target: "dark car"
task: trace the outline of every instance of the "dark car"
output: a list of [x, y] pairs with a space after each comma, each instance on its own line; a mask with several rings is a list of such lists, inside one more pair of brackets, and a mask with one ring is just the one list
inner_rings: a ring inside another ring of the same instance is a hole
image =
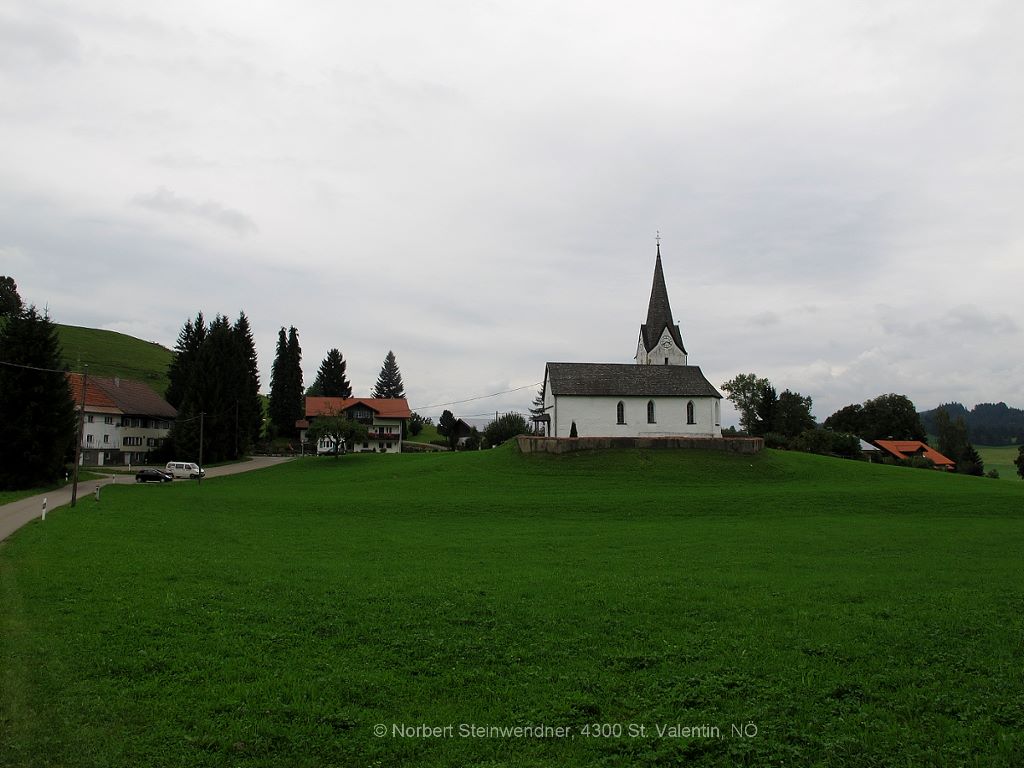
[[136, 482], [140, 483], [145, 482], [170, 482], [174, 479], [170, 473], [155, 469], [142, 469], [136, 473], [135, 478]]

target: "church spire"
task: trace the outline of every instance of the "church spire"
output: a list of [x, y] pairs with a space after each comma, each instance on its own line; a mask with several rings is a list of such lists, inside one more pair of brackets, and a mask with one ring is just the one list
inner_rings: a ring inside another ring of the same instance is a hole
[[645, 351], [650, 354], [663, 338], [666, 328], [675, 345], [685, 358], [686, 352], [678, 325], [674, 323], [665, 280], [660, 251], [660, 233], [657, 238], [656, 262], [646, 321], [641, 327], [640, 334], [640, 340]]

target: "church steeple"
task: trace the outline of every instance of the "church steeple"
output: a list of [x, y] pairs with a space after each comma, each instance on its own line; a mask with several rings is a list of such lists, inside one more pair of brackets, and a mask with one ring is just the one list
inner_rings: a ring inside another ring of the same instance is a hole
[[678, 325], [674, 323], [665, 281], [660, 251], [660, 235], [657, 242], [656, 262], [646, 322], [641, 325], [636, 361], [640, 364], [686, 364], [686, 352]]

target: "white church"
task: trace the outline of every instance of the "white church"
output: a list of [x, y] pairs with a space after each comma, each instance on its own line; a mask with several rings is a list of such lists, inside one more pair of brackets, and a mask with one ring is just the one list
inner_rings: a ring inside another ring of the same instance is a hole
[[547, 437], [570, 438], [575, 423], [577, 437], [657, 437], [680, 436], [700, 438], [721, 437], [721, 395], [696, 366], [687, 364], [687, 354], [679, 327], [673, 320], [662, 265], [659, 242], [646, 322], [641, 325], [634, 364], [547, 362], [543, 388], [544, 414], [535, 420], [544, 425]]

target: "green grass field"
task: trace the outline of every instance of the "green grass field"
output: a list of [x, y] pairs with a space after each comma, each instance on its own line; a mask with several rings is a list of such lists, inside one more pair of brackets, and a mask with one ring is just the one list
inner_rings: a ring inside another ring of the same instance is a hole
[[[0, 548], [0, 764], [24, 766], [548, 766], [639, 765], [1012, 766], [1024, 751], [1024, 484], [770, 451], [752, 458], [697, 452], [610, 452], [559, 457], [523, 456], [506, 448], [482, 452], [308, 459], [244, 476], [166, 486], [120, 486], [23, 529]], [[470, 727], [557, 727], [559, 736], [467, 734]], [[399, 735], [402, 726], [440, 728], [436, 735]], [[697, 731], [658, 732], [674, 723]]]
[[1014, 460], [1018, 456], [1019, 446], [1014, 445], [1010, 446], [975, 446], [984, 463], [986, 472], [992, 469], [998, 470], [1000, 479], [1015, 480], [1020, 480]]
[[144, 382], [162, 396], [168, 385], [167, 370], [172, 358], [172, 352], [159, 344], [145, 341], [117, 332], [63, 325], [57, 325], [58, 332], [63, 350], [65, 363], [72, 370], [81, 372], [83, 364], [88, 364], [91, 375], [107, 377], [121, 377]]

